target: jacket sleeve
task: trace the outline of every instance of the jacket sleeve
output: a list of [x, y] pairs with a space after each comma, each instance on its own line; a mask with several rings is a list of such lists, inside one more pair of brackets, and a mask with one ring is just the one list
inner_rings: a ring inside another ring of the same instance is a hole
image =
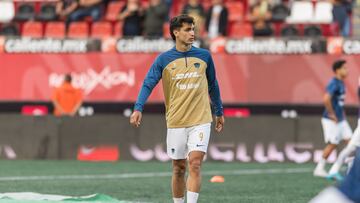
[[141, 89], [134, 107], [134, 110], [140, 111], [142, 112], [143, 111], [143, 107], [151, 93], [153, 89], [157, 84], [158, 83], [162, 76], [162, 69], [160, 63], [159, 56], [152, 65], [147, 74], [143, 82], [142, 88]]
[[218, 116], [222, 116], [223, 114], [223, 108], [220, 93], [219, 86], [216, 78], [216, 74], [214, 64], [211, 56], [209, 53], [209, 58], [207, 64], [208, 66], [206, 70], [206, 74], [208, 83], [208, 89], [212, 105], [213, 105], [215, 111], [215, 115]]

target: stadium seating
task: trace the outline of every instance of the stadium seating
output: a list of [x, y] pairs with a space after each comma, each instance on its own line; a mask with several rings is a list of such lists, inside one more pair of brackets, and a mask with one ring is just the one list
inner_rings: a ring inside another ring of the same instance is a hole
[[282, 4], [277, 4], [279, 5], [275, 5], [272, 9], [272, 21], [277, 22], [281, 22], [285, 21], [285, 19], [289, 16], [290, 12], [288, 7], [286, 5]]
[[110, 22], [96, 22], [92, 24], [91, 31], [91, 37], [98, 38], [104, 38], [112, 36], [112, 26]]
[[57, 19], [55, 18], [57, 18], [55, 5], [53, 4], [46, 3], [41, 5], [40, 13], [36, 16], [36, 19], [42, 21], [52, 21]]
[[322, 0], [324, 1], [318, 1], [315, 6], [314, 15], [312, 22], [317, 23], [331, 23], [333, 20], [333, 16], [332, 12], [333, 6], [331, 2], [326, 1]]
[[17, 25], [13, 23], [9, 24], [6, 24], [2, 26], [0, 31], [0, 35], [7, 36], [18, 36], [19, 34], [19, 29]]
[[231, 24], [229, 29], [229, 37], [251, 37], [253, 35], [252, 26], [250, 23], [237, 22], [232, 24]]
[[168, 23], [164, 23], [163, 28], [163, 37], [166, 38], [171, 39], [171, 38], [170, 29], [169, 31], [170, 27], [170, 24]]
[[116, 24], [115, 22], [114, 31], [114, 36], [117, 37], [122, 37], [123, 22], [117, 22]]
[[105, 16], [105, 19], [109, 21], [115, 21], [117, 20], [117, 16], [118, 16], [122, 8], [125, 4], [125, 1], [112, 1], [114, 2], [110, 2], [107, 9]]
[[66, 33], [65, 24], [62, 22], [49, 22], [46, 24], [45, 33], [45, 37], [54, 38], [64, 38]]
[[225, 4], [226, 8], [227, 7], [229, 14], [228, 18], [230, 22], [237, 21], [241, 21], [243, 19], [244, 13], [244, 8], [242, 2], [232, 0], [234, 1], [227, 1]]
[[297, 28], [293, 25], [284, 25], [282, 28], [280, 33], [282, 37], [295, 37], [299, 36], [299, 32], [298, 28]]
[[33, 20], [35, 17], [35, 13], [34, 4], [30, 3], [23, 3], [18, 6], [15, 17], [15, 20], [20, 21], [24, 21]]
[[38, 38], [43, 37], [43, 27], [42, 23], [38, 22], [35, 22], [29, 21], [23, 24], [22, 36], [29, 37]]
[[[316, 24], [323, 36], [333, 36], [338, 34], [338, 27], [334, 26], [332, 19], [332, 4], [324, 0], [313, 1], [303, 0], [291, 2], [291, 8], [287, 8], [287, 1], [283, 4], [277, 4], [272, 9], [272, 18], [271, 25], [274, 29], [275, 36], [303, 36], [306, 25]], [[18, 24], [13, 28], [11, 21], [30, 21], [34, 20], [41, 21], [45, 29], [44, 36], [49, 37], [62, 37], [66, 36], [66, 32], [63, 23], [47, 24], [57, 19], [55, 4], [55, 0], [30, 0], [6, 1], [0, 0], [0, 27], [4, 27], [4, 33], [8, 35], [15, 33], [19, 34], [19, 29], [22, 33], [23, 22], [15, 22]], [[80, 38], [89, 36], [99, 38], [109, 36], [122, 37], [122, 23], [118, 22], [117, 17], [123, 7], [126, 3], [126, 0], [110, 0], [104, 15], [103, 19], [106, 23], [93, 23], [90, 17], [81, 22], [87, 22], [87, 28], [74, 28], [70, 25], [68, 33], [69, 37], [73, 37]], [[252, 36], [252, 29], [249, 29], [250, 25], [246, 23], [246, 7], [249, 2], [242, 0], [224, 0], [225, 5], [228, 9], [229, 13], [229, 36], [234, 37]], [[174, 0], [170, 12], [170, 16], [178, 15], [181, 11], [187, 0]], [[206, 11], [211, 5], [212, 0], [200, 0]], [[170, 38], [168, 24], [164, 26], [164, 37]], [[308, 29], [307, 34], [312, 35], [318, 33], [319, 30], [315, 28]], [[147, 0], [141, 0], [142, 6], [145, 6], [150, 2]], [[288, 24], [294, 24], [296, 27], [283, 27]], [[29, 31], [24, 30], [23, 36], [29, 35]], [[1, 25], [1, 23], [10, 23], [10, 25]], [[198, 36], [204, 36], [202, 30]], [[60, 30], [59, 33], [51, 30]], [[203, 26], [200, 30], [204, 29]]]
[[89, 35], [89, 26], [87, 22], [74, 22], [69, 25], [69, 28], [67, 36], [70, 38], [87, 38]]
[[13, 20], [14, 16], [15, 16], [15, 12], [14, 3], [10, 1], [0, 1], [0, 22], [5, 23], [7, 23]]
[[320, 28], [318, 27], [320, 26], [313, 25], [309, 25], [305, 27], [304, 30], [304, 36], [311, 37], [318, 37], [322, 36], [322, 32]]
[[308, 1], [294, 1], [292, 6], [291, 9], [291, 14], [290, 16], [286, 18], [286, 22], [289, 23], [309, 23], [312, 21], [314, 12], [312, 2]]

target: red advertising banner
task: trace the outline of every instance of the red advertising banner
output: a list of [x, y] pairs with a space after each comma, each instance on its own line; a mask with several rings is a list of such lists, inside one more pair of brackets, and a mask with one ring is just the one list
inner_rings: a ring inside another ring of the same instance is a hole
[[[74, 79], [74, 85], [82, 89], [84, 93], [86, 101], [100, 101], [131, 102], [135, 101], [143, 80], [149, 68], [158, 54], [144, 54], [91, 53], [87, 54], [0, 54], [0, 65], [2, 72], [0, 76], [0, 100], [20, 101], [31, 100], [41, 101], [50, 99], [52, 89], [62, 83], [62, 74], [71, 72]], [[332, 62], [339, 58], [336, 55], [231, 55], [225, 54], [213, 54], [222, 97], [224, 103], [281, 103], [314, 104], [321, 104], [325, 86], [333, 75], [331, 68]], [[346, 104], [357, 104], [357, 94], [358, 78], [360, 74], [360, 57], [347, 55], [342, 57], [348, 61], [349, 76], [345, 82], [347, 87]], [[155, 102], [164, 101], [160, 84], [153, 92], [148, 101]]]

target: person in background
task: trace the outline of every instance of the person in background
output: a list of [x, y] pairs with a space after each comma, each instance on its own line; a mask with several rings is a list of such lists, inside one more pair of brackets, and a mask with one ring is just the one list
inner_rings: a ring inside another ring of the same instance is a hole
[[118, 17], [118, 20], [123, 22], [123, 29], [122, 27], [123, 32], [123, 36], [138, 36], [142, 35], [143, 15], [144, 11], [139, 0], [128, 0], [126, 4], [121, 10], [121, 11]]
[[144, 27], [144, 35], [147, 37], [162, 37], [163, 35], [163, 28], [164, 24], [168, 18], [168, 8], [166, 4], [163, 0], [150, 0], [150, 4], [148, 8], [147, 8], [145, 12]]
[[184, 7], [182, 12], [183, 14], [187, 14], [193, 17], [195, 21], [196, 27], [195, 33], [197, 37], [201, 35], [201, 32], [204, 26], [205, 18], [205, 12], [204, 8], [200, 2], [199, 0], [189, 0], [187, 4]]
[[69, 15], [68, 21], [70, 22], [79, 21], [88, 16], [92, 16], [91, 17], [93, 21], [98, 21], [101, 19], [102, 15], [102, 4], [103, 4], [102, 0], [78, 0], [78, 6], [76, 10]]
[[319, 161], [313, 173], [314, 176], [323, 177], [329, 176], [325, 170], [326, 162], [328, 157], [341, 141], [348, 143], [352, 135], [352, 130], [349, 124], [346, 119], [344, 108], [346, 90], [345, 86], [344, 81], [348, 74], [348, 72], [345, 63], [347, 62], [344, 60], [338, 60], [333, 63], [332, 70], [333, 68], [334, 76], [330, 81], [326, 88], [326, 92], [324, 96], [324, 101], [325, 109], [321, 121], [323, 129], [326, 146], [323, 151], [322, 157]]
[[[358, 124], [353, 135], [352, 136], [350, 141], [345, 148], [341, 151], [332, 167], [331, 167], [329, 171], [329, 176], [328, 174], [327, 179], [337, 179], [335, 180], [341, 181], [343, 178], [339, 171], [346, 158], [347, 158], [354, 152], [355, 152], [357, 147], [360, 147], [360, 109], [359, 107], [358, 120]], [[360, 77], [359, 80], [358, 93], [359, 105], [360, 103]]]
[[252, 21], [253, 35], [254, 36], [270, 36], [274, 33], [269, 22], [271, 19], [272, 15], [271, 11], [271, 7], [268, 1], [269, 0], [260, 0], [251, 7], [248, 18], [251, 23]]
[[56, 13], [60, 19], [64, 19], [68, 17], [71, 13], [75, 11], [78, 6], [78, 0], [58, 0], [56, 4]]
[[76, 115], [77, 111], [81, 107], [82, 103], [82, 94], [80, 90], [72, 86], [72, 78], [70, 74], [66, 74], [64, 77], [64, 81], [61, 86], [55, 89], [52, 96], [52, 102], [54, 106], [54, 115], [57, 116], [72, 116]]
[[227, 36], [228, 18], [228, 9], [223, 5], [223, 1], [221, 0], [212, 0], [212, 5], [206, 15], [206, 20], [205, 24], [208, 38], [211, 39], [215, 38], [219, 36]]
[[333, 21], [337, 23], [340, 29], [340, 33], [343, 37], [347, 37], [350, 36], [350, 18], [349, 16], [352, 10], [352, 1], [350, 0], [332, 0], [333, 4], [333, 8], [332, 12], [333, 16]]

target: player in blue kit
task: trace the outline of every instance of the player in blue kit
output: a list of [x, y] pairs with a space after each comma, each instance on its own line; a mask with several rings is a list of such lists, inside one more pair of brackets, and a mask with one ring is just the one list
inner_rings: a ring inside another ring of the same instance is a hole
[[[172, 37], [175, 42], [175, 47], [159, 55], [151, 67], [145, 79], [130, 119], [131, 124], [137, 127], [140, 125], [143, 107], [147, 99], [158, 82], [162, 79], [163, 90], [165, 99], [167, 129], [167, 153], [172, 160], [173, 169], [172, 184], [172, 193], [174, 203], [184, 203], [185, 195], [185, 187], [187, 190], [187, 203], [197, 203], [201, 182], [201, 167], [203, 159], [207, 150], [210, 136], [210, 128], [212, 120], [212, 115], [210, 106], [209, 95], [215, 111], [215, 129], [218, 133], [223, 129], [224, 121], [222, 104], [213, 61], [209, 51], [191, 46], [195, 38], [194, 27], [194, 19], [187, 15], [181, 15], [173, 18], [170, 22], [170, 32]], [[186, 161], [188, 160], [189, 176], [185, 182]]]
[[346, 61], [342, 60], [338, 60], [333, 63], [332, 69], [335, 75], [328, 84], [324, 98], [325, 110], [321, 121], [323, 129], [325, 142], [327, 144], [323, 151], [323, 154], [321, 159], [318, 163], [313, 173], [314, 176], [325, 177], [329, 174], [325, 170], [326, 161], [332, 151], [336, 148], [338, 144], [342, 141], [348, 142], [352, 135], [352, 131], [345, 117], [344, 107], [345, 95], [346, 91], [345, 86], [343, 82], [347, 75], [347, 69], [345, 65]]
[[[350, 156], [356, 149], [358, 147], [360, 147], [360, 109], [359, 107], [358, 122], [357, 127], [350, 141], [347, 145], [340, 153], [336, 161], [331, 168], [327, 177], [329, 179], [335, 179], [339, 181], [343, 180], [342, 179], [342, 176], [339, 171], [346, 158]], [[359, 102], [360, 104], [360, 79], [359, 77], [358, 96]]]

